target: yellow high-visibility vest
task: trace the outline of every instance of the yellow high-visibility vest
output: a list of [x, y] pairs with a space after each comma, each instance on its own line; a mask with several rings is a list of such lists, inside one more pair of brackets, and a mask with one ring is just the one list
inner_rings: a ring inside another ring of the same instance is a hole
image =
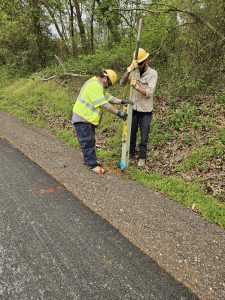
[[92, 77], [92, 78], [85, 82], [73, 107], [73, 113], [77, 114], [88, 122], [94, 125], [98, 125], [100, 121], [102, 113], [102, 108], [101, 110], [100, 106], [109, 102], [113, 97], [113, 96], [106, 92], [103, 86], [98, 80], [96, 76]]

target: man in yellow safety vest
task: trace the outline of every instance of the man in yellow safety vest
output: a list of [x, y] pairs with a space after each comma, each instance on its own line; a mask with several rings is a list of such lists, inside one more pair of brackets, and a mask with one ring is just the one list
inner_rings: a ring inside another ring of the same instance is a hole
[[130, 100], [120, 99], [113, 96], [106, 91], [108, 87], [115, 84], [117, 80], [117, 76], [116, 72], [110, 69], [106, 69], [97, 76], [92, 77], [92, 78], [85, 82], [74, 105], [73, 110], [72, 123], [74, 124], [75, 132], [83, 154], [84, 162], [89, 168], [89, 169], [98, 174], [102, 174], [105, 173], [105, 169], [104, 169], [98, 165], [96, 156], [95, 147], [95, 129], [99, 124], [101, 120], [102, 116], [103, 110], [106, 110], [124, 120], [126, 120], [127, 116], [126, 112], [122, 110], [117, 110], [112, 104], [123, 104], [121, 105], [133, 104]]

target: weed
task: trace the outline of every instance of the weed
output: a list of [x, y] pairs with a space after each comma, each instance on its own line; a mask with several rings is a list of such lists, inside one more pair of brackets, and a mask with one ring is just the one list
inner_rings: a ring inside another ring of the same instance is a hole
[[223, 110], [225, 110], [225, 89], [223, 92], [216, 97], [217, 102], [222, 106]]
[[197, 148], [180, 164], [175, 166], [175, 170], [179, 172], [187, 172], [197, 168], [201, 171], [205, 170], [207, 166], [206, 161], [212, 158], [222, 158], [224, 154], [224, 148], [222, 144], [218, 142], [218, 143], [213, 146], [204, 146]]

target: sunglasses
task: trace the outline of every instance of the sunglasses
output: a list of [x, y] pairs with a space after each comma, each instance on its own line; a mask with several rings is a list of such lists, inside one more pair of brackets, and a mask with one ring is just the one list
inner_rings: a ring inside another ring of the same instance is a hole
[[111, 80], [107, 77], [109, 85], [110, 86], [112, 86], [112, 84]]
[[138, 66], [140, 66], [144, 64], [145, 60], [139, 63], [138, 62]]

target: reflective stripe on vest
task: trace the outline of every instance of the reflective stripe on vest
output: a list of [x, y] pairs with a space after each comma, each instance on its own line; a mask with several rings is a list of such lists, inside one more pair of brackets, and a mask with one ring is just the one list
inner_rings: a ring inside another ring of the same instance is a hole
[[79, 96], [78, 96], [77, 100], [87, 107], [100, 116], [100, 111], [96, 109], [95, 108], [95, 107], [86, 102], [86, 101]]
[[[91, 82], [95, 81], [99, 82], [98, 81], [97, 79], [89, 79], [83, 86], [81, 90], [77, 99], [82, 103], [93, 111], [96, 112], [96, 110], [94, 107], [94, 111], [92, 107], [91, 109], [91, 105], [85, 101], [85, 100], [80, 97], [81, 94], [82, 96], [83, 91], [87, 84], [89, 84]], [[109, 93], [108, 95], [102, 98], [96, 99], [93, 103], [93, 105], [95, 105], [102, 102], [102, 101], [106, 101], [109, 97], [110, 98], [111, 95]]]
[[102, 102], [103, 101], [108, 99], [108, 97], [109, 99], [111, 95], [109, 93], [108, 95], [102, 98], [96, 100], [92, 103], [95, 105]]
[[81, 90], [77, 99], [78, 100], [84, 105], [99, 115], [100, 115], [99, 109], [98, 111], [94, 106], [95, 105], [102, 102], [102, 101], [106, 101], [107, 99], [111, 97], [111, 96], [109, 93], [107, 96], [97, 99], [93, 102], [93, 106], [85, 101], [85, 100], [80, 97], [80, 96], [83, 92], [84, 88], [91, 82], [95, 81], [99, 82], [98, 81], [97, 79], [89, 79], [83, 86]]

